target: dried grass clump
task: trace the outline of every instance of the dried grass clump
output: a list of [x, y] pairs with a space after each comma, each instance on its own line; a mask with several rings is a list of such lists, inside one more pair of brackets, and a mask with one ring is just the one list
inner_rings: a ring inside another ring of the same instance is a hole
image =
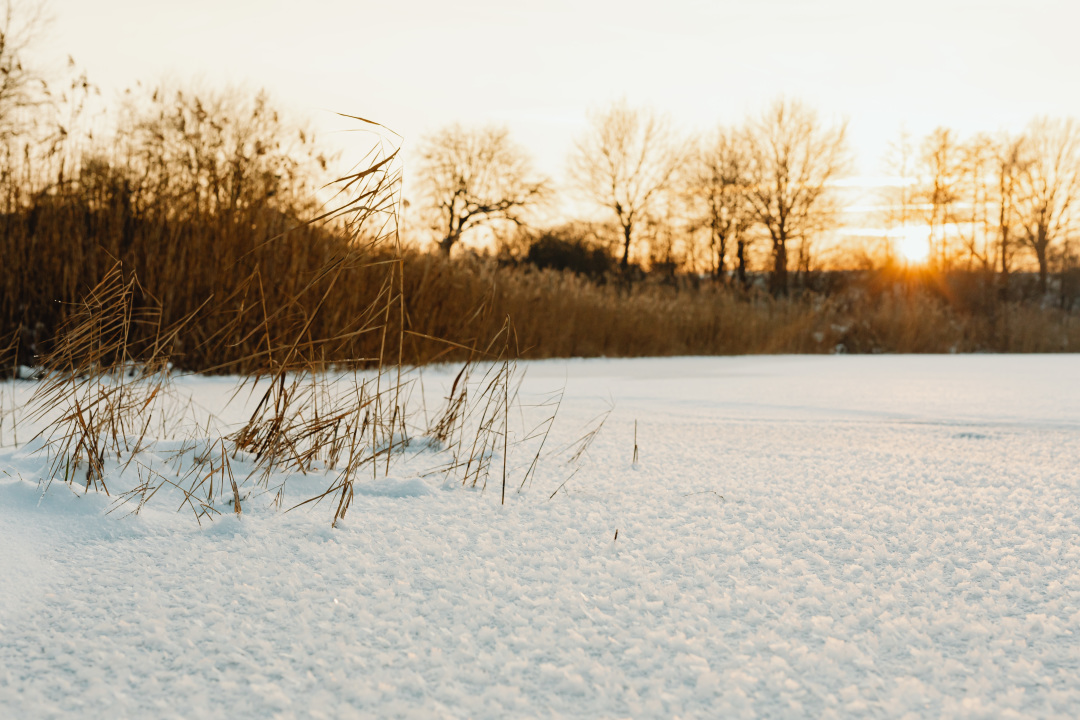
[[44, 377], [32, 396], [30, 421], [49, 421], [44, 440], [51, 462], [47, 483], [58, 476], [65, 482], [84, 482], [87, 490], [94, 488], [109, 493], [105, 469], [107, 456], [118, 460], [138, 454], [155, 419], [164, 422], [162, 403], [170, 393], [169, 351], [184, 322], [163, 328], [159, 309], [136, 301], [143, 293], [135, 278], [124, 279], [120, 265], [113, 267], [73, 313], [53, 349], [40, 359]]
[[[510, 411], [517, 402], [522, 378], [512, 357], [513, 326], [507, 317], [503, 325], [484, 350], [478, 353], [474, 350], [455, 378], [444, 407], [428, 430], [427, 435], [439, 449], [449, 452], [451, 459], [441, 470], [448, 478], [452, 473], [459, 477], [462, 485], [485, 491], [493, 470], [501, 475], [501, 503], [505, 503], [508, 475], [508, 457], [511, 440]], [[526, 432], [521, 442], [526, 442], [535, 436]], [[475, 362], [472, 356], [484, 358], [480, 363]], [[528, 470], [522, 485], [528, 480]]]

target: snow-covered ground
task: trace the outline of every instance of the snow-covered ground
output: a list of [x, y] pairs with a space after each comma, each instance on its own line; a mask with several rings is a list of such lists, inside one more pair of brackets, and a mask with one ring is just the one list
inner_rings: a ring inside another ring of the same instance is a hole
[[[345, 523], [331, 530], [328, 504], [282, 513], [249, 497], [241, 519], [229, 514], [202, 525], [163, 501], [133, 517], [99, 493], [81, 496], [57, 482], [43, 497], [37, 481], [44, 465], [24, 447], [33, 428], [18, 425], [22, 448], [13, 448], [9, 416], [0, 450], [0, 718], [77, 717], [234, 718], [305, 717], [716, 717], [1075, 718], [1080, 716], [1080, 362], [1076, 356], [846, 356], [544, 362], [527, 364], [526, 399], [565, 387], [565, 397], [534, 482], [500, 507], [498, 488], [479, 494], [420, 471], [438, 461], [436, 452], [415, 452], [385, 478], [361, 484]], [[177, 386], [210, 407], [227, 396], [227, 379], [185, 378]], [[615, 407], [584, 457], [568, 464], [571, 447], [613, 402]], [[423, 376], [431, 403], [445, 393], [455, 371], [435, 368]], [[0, 385], [6, 407], [25, 401], [32, 384]], [[632, 464], [635, 420], [640, 458]]]

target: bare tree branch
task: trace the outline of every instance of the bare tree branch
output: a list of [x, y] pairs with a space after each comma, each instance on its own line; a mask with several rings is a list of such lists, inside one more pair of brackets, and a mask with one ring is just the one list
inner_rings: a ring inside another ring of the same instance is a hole
[[1039, 266], [1041, 292], [1045, 294], [1048, 288], [1049, 251], [1052, 244], [1066, 237], [1076, 225], [1076, 206], [1080, 192], [1080, 127], [1073, 119], [1055, 120], [1043, 117], [1031, 122], [1025, 134], [1025, 160], [1019, 176], [1018, 203], [1020, 242], [1034, 253]]
[[683, 143], [678, 139], [666, 118], [646, 109], [631, 108], [624, 101], [616, 103], [606, 110], [591, 114], [589, 131], [576, 142], [569, 161], [570, 175], [575, 186], [599, 205], [610, 210], [615, 214], [623, 235], [623, 253], [621, 264], [625, 272], [629, 265], [629, 257], [636, 228], [650, 211], [658, 195], [668, 188], [676, 171], [686, 154]]
[[683, 177], [684, 191], [696, 216], [692, 228], [707, 229], [713, 276], [718, 279], [725, 276], [727, 251], [732, 240], [736, 243], [736, 268], [740, 282], [747, 283], [746, 251], [753, 219], [748, 197], [747, 172], [748, 156], [741, 137], [736, 131], [722, 128], [696, 147], [686, 165]]
[[535, 173], [525, 152], [511, 140], [505, 128], [492, 127], [472, 130], [455, 125], [446, 128], [425, 140], [422, 145], [419, 175], [433, 219], [433, 226], [441, 235], [439, 246], [447, 255], [466, 232], [476, 227], [499, 221], [523, 224], [527, 210], [549, 198], [551, 191], [549, 180]]
[[830, 127], [822, 126], [815, 112], [799, 102], [781, 99], [773, 103], [765, 113], [747, 124], [743, 136], [748, 151], [748, 201], [754, 219], [763, 226], [772, 241], [774, 266], [770, 286], [775, 295], [787, 293], [788, 241], [799, 241], [808, 261], [808, 244], [815, 235], [835, 223], [839, 210], [830, 193], [830, 183], [846, 172], [850, 163], [846, 137], [846, 123]]
[[18, 133], [24, 122], [23, 111], [41, 104], [47, 97], [47, 87], [42, 77], [25, 62], [25, 52], [38, 40], [48, 23], [44, 2], [21, 2], [17, 0], [0, 0], [0, 138], [7, 138]]

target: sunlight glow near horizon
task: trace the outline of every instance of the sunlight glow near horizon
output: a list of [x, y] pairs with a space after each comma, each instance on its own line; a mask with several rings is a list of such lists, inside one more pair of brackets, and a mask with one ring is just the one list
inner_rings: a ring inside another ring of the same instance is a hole
[[893, 248], [897, 255], [910, 265], [923, 265], [928, 261], [930, 253], [929, 234], [929, 228], [925, 226], [908, 228], [899, 233], [893, 240]]

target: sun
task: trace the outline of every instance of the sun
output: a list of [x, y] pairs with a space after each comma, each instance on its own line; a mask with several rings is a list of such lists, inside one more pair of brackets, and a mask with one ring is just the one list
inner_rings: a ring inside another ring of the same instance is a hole
[[923, 228], [908, 229], [893, 239], [893, 247], [897, 254], [909, 264], [916, 265], [925, 264], [929, 256], [929, 240]]

